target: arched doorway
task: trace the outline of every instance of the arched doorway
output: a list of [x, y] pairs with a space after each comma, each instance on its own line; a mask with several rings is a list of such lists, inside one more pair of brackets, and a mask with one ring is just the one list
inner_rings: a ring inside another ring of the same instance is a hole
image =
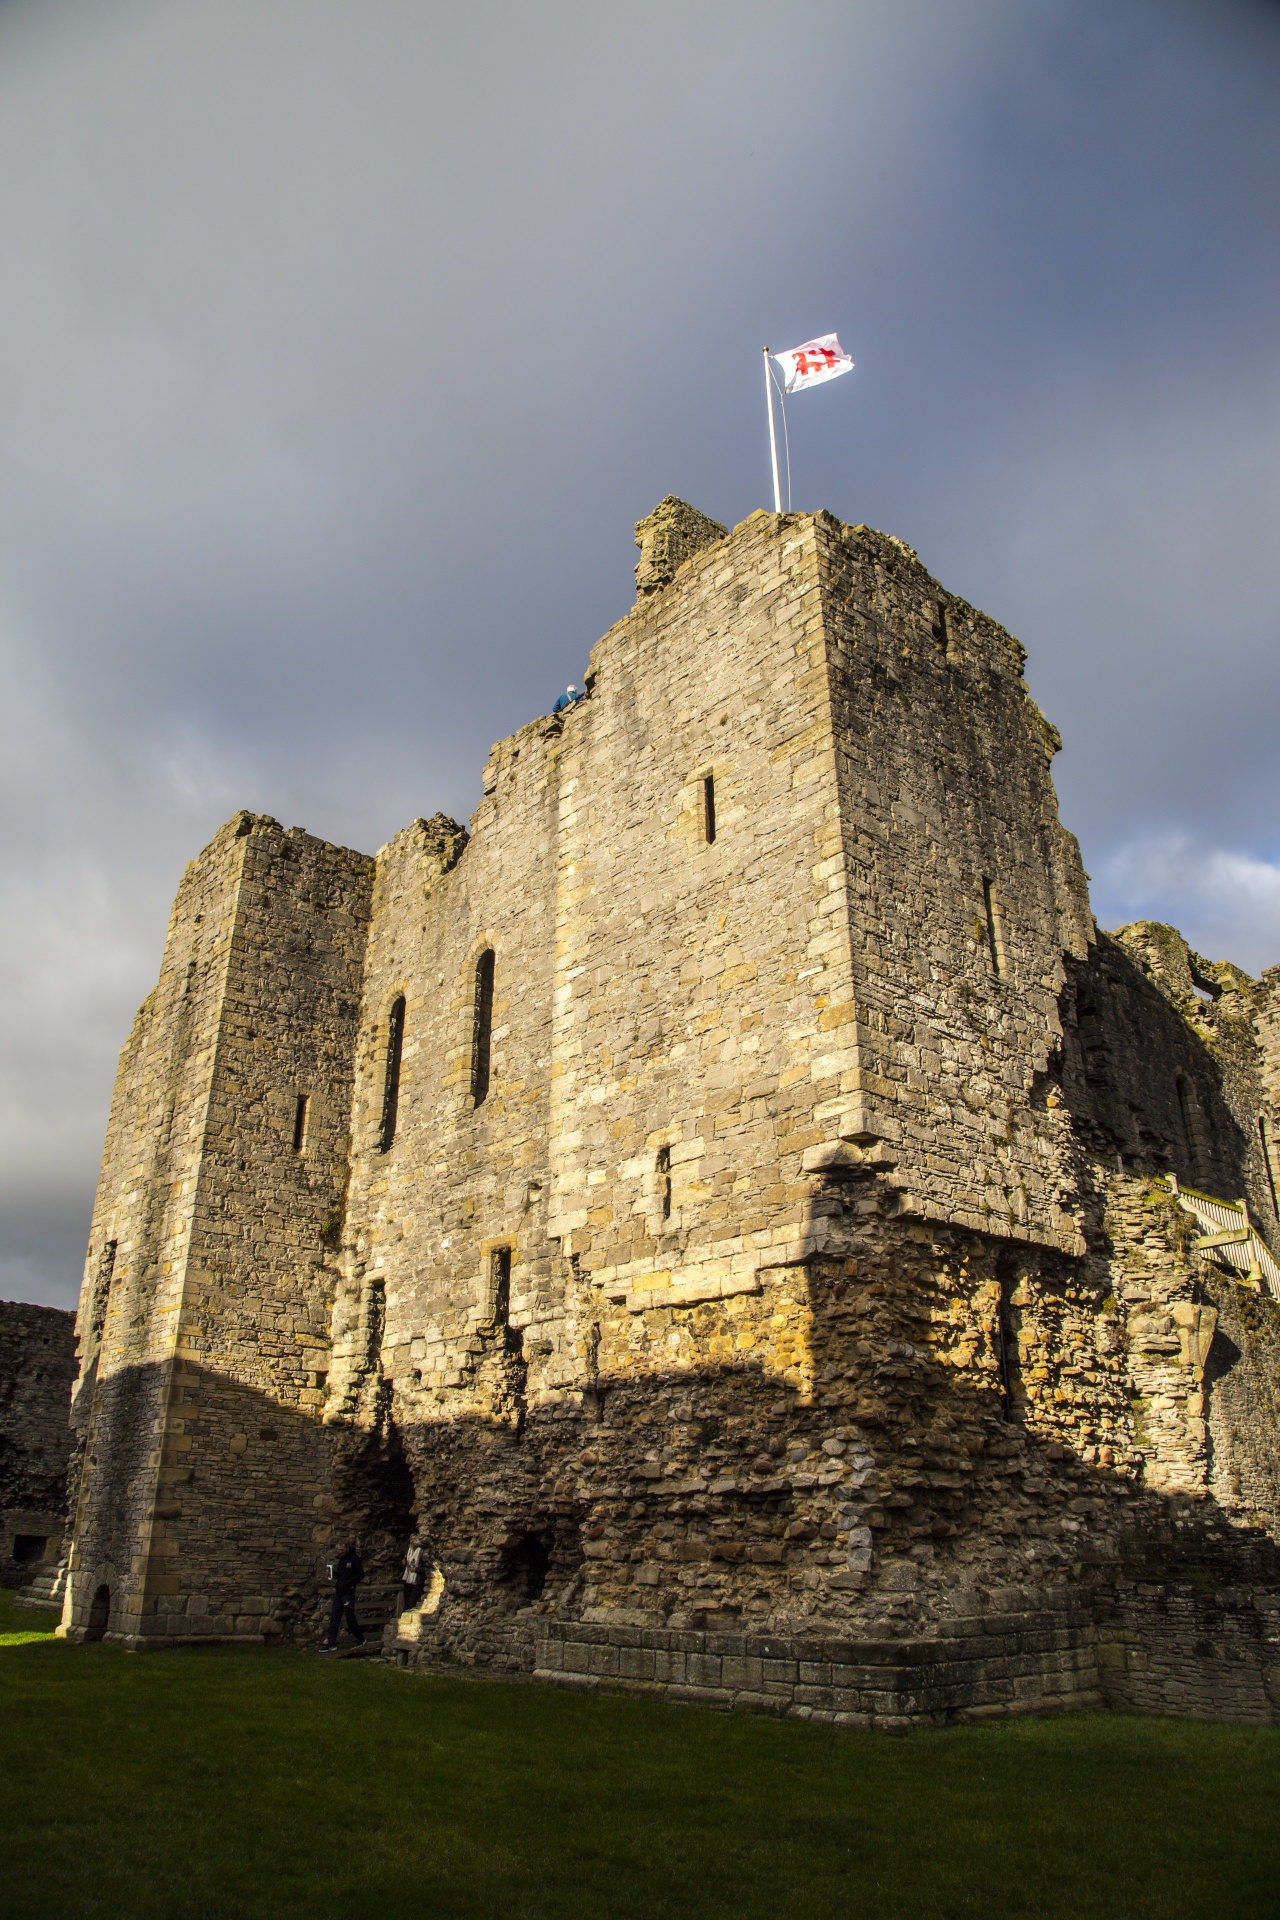
[[95, 1591], [91, 1605], [85, 1635], [86, 1641], [101, 1641], [105, 1635], [110, 1615], [111, 1596], [109, 1586], [105, 1583], [99, 1585]]

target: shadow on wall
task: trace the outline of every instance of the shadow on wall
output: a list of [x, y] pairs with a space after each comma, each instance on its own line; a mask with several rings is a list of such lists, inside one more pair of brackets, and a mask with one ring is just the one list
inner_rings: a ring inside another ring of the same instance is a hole
[[[1122, 1664], [1109, 1683], [1116, 1704], [1256, 1717], [1280, 1706], [1273, 1631], [1280, 1608], [1280, 1553], [1267, 1531], [1225, 1513], [1212, 1498], [1145, 1490], [1121, 1469], [1083, 1460], [1053, 1415], [1030, 1404], [1019, 1364], [1000, 1370], [998, 1304], [1009, 1258], [1022, 1261], [1019, 1288], [1029, 1279], [1027, 1252], [953, 1241], [951, 1281], [986, 1302], [992, 1332], [987, 1352], [968, 1354], [965, 1378], [950, 1363], [947, 1287], [931, 1286], [918, 1246], [903, 1236], [894, 1255], [873, 1252], [825, 1265], [811, 1287], [815, 1390], [806, 1398], [756, 1365], [598, 1379], [591, 1417], [573, 1422], [532, 1411], [522, 1429], [472, 1419], [407, 1425], [393, 1434], [412, 1467], [422, 1528], [446, 1578], [431, 1634], [432, 1657], [512, 1668], [531, 1664], [541, 1621], [846, 1639], [940, 1633], [956, 1615], [1015, 1609], [1053, 1589], [1082, 1593]], [[1087, 1304], [1088, 1282], [1065, 1260], [1037, 1275], [1036, 1316], [1047, 1326]], [[693, 1309], [709, 1338], [719, 1305]]]
[[[416, 1520], [444, 1583], [432, 1636], [439, 1657], [510, 1668], [529, 1667], [540, 1617], [671, 1627], [854, 1635], [935, 1631], [956, 1613], [999, 1606], [1001, 1592], [1086, 1587], [1105, 1605], [1138, 1582], [1191, 1596], [1203, 1613], [1189, 1646], [1219, 1686], [1221, 1589], [1280, 1591], [1280, 1554], [1267, 1532], [1228, 1516], [1213, 1499], [1153, 1493], [1070, 1437], [1062, 1401], [1037, 1402], [1028, 1374], [1032, 1327], [1074, 1354], [1081, 1315], [1098, 1316], [1098, 1285], [1081, 1262], [899, 1221], [867, 1220], [859, 1250], [813, 1267], [808, 1292], [813, 1390], [802, 1394], [752, 1360], [701, 1369], [598, 1374], [587, 1415], [534, 1407], [520, 1421], [471, 1417], [397, 1422], [388, 1393], [376, 1429], [326, 1429], [216, 1375], [193, 1368], [181, 1376], [185, 1449], [168, 1451], [141, 1594], [130, 1594], [110, 1570], [129, 1565], [141, 1516], [120, 1532], [121, 1496], [92, 1468], [74, 1578], [73, 1638], [143, 1639], [318, 1637], [329, 1602], [323, 1563], [354, 1533], [370, 1570], [360, 1607], [372, 1627], [395, 1606], [402, 1551]], [[1211, 1373], [1211, 1394], [1242, 1373], [1230, 1350], [1278, 1340], [1276, 1308], [1253, 1299], [1262, 1334], [1236, 1322]], [[715, 1301], [683, 1311], [701, 1342], [717, 1340], [737, 1303]], [[154, 1404], [151, 1382], [121, 1389], [137, 1405]], [[655, 1354], [672, 1310], [652, 1312]], [[329, 1457], [325, 1485], [314, 1479], [319, 1448]], [[1178, 1673], [1159, 1699], [1177, 1709]]]
[[[532, 1411], [522, 1429], [474, 1420], [408, 1424], [395, 1435], [412, 1466], [422, 1526], [446, 1577], [445, 1597], [431, 1628], [432, 1657], [516, 1668], [531, 1664], [541, 1621], [844, 1639], [941, 1633], [957, 1615], [1016, 1609], [1053, 1590], [1079, 1593], [1111, 1646], [1110, 1698], [1118, 1705], [1268, 1718], [1280, 1704], [1275, 1631], [1280, 1612], [1280, 1553], [1267, 1530], [1203, 1495], [1156, 1492], [1067, 1436], [1082, 1414], [1049, 1394], [1036, 1406], [1029, 1332], [1062, 1332], [1062, 1364], [1078, 1370], [1078, 1315], [1098, 1316], [1104, 1284], [1064, 1258], [1037, 1264], [1028, 1250], [933, 1233], [929, 1248], [903, 1230], [815, 1271], [810, 1291], [814, 1391], [801, 1395], [754, 1364], [598, 1378], [591, 1417], [571, 1422]], [[510, 1577], [532, 1538], [547, 1551], [541, 1595]], [[1013, 1297], [1018, 1355], [1001, 1366], [1001, 1303]], [[1124, 1375], [1116, 1373], [1112, 1435], [1119, 1442], [1130, 1410]], [[710, 1341], [723, 1303], [690, 1310]], [[1274, 1341], [1280, 1318], [1272, 1303], [1255, 1303]], [[973, 1315], [950, 1309], [977, 1301], [986, 1320], [986, 1347]]]
[[[357, 1536], [367, 1568], [361, 1608], [375, 1627], [391, 1613], [413, 1496], [401, 1453], [375, 1434], [334, 1434], [318, 1422], [214, 1371], [180, 1359], [170, 1366], [130, 1367], [93, 1381], [70, 1581], [69, 1636], [129, 1644], [170, 1638], [247, 1640], [320, 1636], [331, 1596], [324, 1568], [347, 1538]], [[344, 1506], [340, 1490], [349, 1481], [358, 1497]]]
[[1129, 952], [1114, 939], [1102, 934], [1084, 963], [1066, 955], [1068, 979], [1060, 1004], [1065, 1047], [1058, 1063], [1062, 1092], [1082, 1140], [1098, 1154], [1145, 1172], [1174, 1171], [1184, 1183], [1231, 1200], [1245, 1192], [1256, 1157], [1255, 1142], [1233, 1109], [1229, 1095], [1229, 1042], [1218, 1059]]

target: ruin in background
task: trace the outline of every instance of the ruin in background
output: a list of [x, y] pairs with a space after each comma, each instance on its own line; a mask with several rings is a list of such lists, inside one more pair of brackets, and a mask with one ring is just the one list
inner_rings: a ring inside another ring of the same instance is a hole
[[222, 829], [181, 881], [159, 977], [121, 1056], [79, 1314], [78, 1481], [62, 1631], [129, 1644], [318, 1636], [333, 1543], [355, 1532], [388, 1613], [406, 1536], [420, 1524], [435, 1568], [423, 1602], [387, 1630], [397, 1654], [669, 1690], [710, 1702], [884, 1723], [1093, 1702], [1280, 1720], [1280, 1565], [1277, 1561], [1277, 979], [1202, 960], [1168, 927], [1096, 930], [1075, 839], [1060, 826], [1049, 766], [1060, 740], [1026, 690], [1021, 646], [990, 618], [940, 588], [903, 542], [825, 515], [753, 515], [731, 532], [671, 498], [639, 525], [638, 603], [594, 648], [583, 698], [494, 746], [470, 832], [442, 816], [413, 822], [372, 859], [244, 812]]
[[74, 1315], [66, 1310], [24, 1303], [0, 1301], [0, 1586], [21, 1587], [34, 1582], [50, 1595], [64, 1542], [72, 1435], [68, 1417], [70, 1391], [77, 1372]]

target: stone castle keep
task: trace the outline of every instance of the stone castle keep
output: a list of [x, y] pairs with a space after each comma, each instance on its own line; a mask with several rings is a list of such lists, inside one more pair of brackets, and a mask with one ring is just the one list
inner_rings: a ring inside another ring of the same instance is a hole
[[1276, 1481], [1280, 1319], [1274, 1128], [1280, 1124], [1280, 980], [1201, 960], [1171, 929], [1144, 923], [1108, 937], [1095, 929], [1075, 839], [1060, 826], [1049, 766], [1059, 740], [1025, 688], [1022, 647], [988, 617], [942, 590], [902, 542], [828, 516], [755, 514], [731, 532], [670, 498], [639, 526], [638, 603], [595, 647], [582, 699], [494, 747], [470, 832], [442, 816], [413, 822], [372, 859], [245, 812], [224, 826], [181, 881], [157, 986], [140, 1011], [119, 1066], [80, 1306], [74, 1514], [62, 1631], [138, 1647], [192, 1639], [318, 1638], [334, 1544], [354, 1532], [372, 1574], [363, 1596], [388, 1613], [406, 1537], [420, 1523], [434, 1566], [424, 1604], [386, 1631], [403, 1661], [451, 1660], [881, 1724], [1094, 1701], [1280, 1720], [1280, 1507]]

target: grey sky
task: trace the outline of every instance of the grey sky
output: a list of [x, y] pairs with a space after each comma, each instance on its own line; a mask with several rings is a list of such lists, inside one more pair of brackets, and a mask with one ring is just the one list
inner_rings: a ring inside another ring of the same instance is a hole
[[859, 367], [790, 407], [795, 499], [903, 536], [941, 579], [1020, 634], [1033, 689], [1067, 741], [1056, 768], [1064, 818], [1081, 836], [1103, 925], [1142, 914], [1174, 919], [1201, 949], [1256, 969], [1280, 960], [1277, 517], [1280, 506], [1280, 8], [1237, 0], [795, 0], [795, 4], [430, 4], [430, 0], [0, 0], [0, 728], [0, 1297], [73, 1301], [116, 1052], [157, 969], [168, 906], [183, 864], [240, 804], [370, 851], [418, 812], [470, 812], [488, 742], [544, 710], [631, 598], [631, 523], [670, 490], [730, 523], [768, 501], [759, 350], [836, 328]]

